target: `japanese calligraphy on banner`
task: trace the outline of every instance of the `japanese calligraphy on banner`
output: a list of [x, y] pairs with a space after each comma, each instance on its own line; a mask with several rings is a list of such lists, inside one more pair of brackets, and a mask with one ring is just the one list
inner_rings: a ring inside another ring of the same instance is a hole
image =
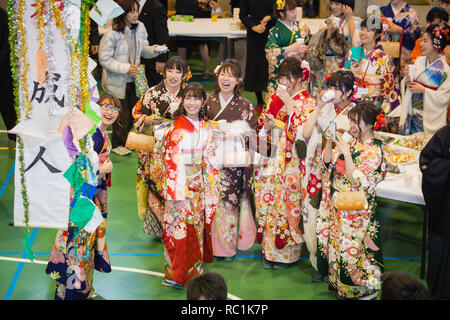
[[[35, 227], [67, 229], [71, 191], [69, 182], [62, 175], [71, 166], [72, 161], [64, 145], [61, 133], [57, 130], [64, 115], [74, 107], [73, 86], [78, 87], [78, 83], [74, 83], [71, 54], [71, 42], [64, 37], [74, 31], [68, 28], [69, 20], [76, 25], [77, 19], [79, 29], [80, 10], [64, 1], [58, 0], [45, 1], [33, 0], [14, 1], [14, 14], [17, 14], [16, 41], [18, 48], [16, 48], [17, 96], [20, 113], [19, 125], [15, 129], [23, 141], [24, 177], [28, 210], [28, 226]], [[24, 203], [21, 172], [16, 164], [15, 179], [14, 226], [25, 226]], [[16, 163], [19, 163], [21, 154], [16, 151]], [[21, 72], [26, 68], [26, 74]]]

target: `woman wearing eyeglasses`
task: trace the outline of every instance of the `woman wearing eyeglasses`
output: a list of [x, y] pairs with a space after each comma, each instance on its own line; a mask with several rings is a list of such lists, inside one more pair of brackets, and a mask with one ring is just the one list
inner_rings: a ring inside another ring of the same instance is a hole
[[[92, 201], [104, 220], [91, 233], [89, 223], [82, 228], [78, 227], [70, 219], [67, 230], [58, 230], [50, 258], [45, 271], [52, 279], [56, 280], [55, 300], [86, 300], [96, 296], [93, 286], [93, 279], [94, 269], [107, 273], [111, 272], [111, 266], [105, 238], [105, 234], [107, 222], [107, 187], [111, 187], [111, 173], [114, 167], [109, 157], [111, 146], [106, 129], [118, 120], [121, 107], [120, 100], [109, 94], [105, 94], [98, 101], [102, 120], [100, 125], [92, 136], [87, 136], [87, 149], [90, 144], [98, 157], [98, 185], [87, 193], [95, 192]], [[65, 144], [71, 143], [72, 139], [70, 126], [66, 126], [64, 136]]]

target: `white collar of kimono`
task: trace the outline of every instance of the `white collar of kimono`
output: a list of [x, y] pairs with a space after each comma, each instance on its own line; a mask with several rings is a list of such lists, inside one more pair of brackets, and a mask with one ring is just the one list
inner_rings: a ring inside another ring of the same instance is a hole
[[199, 126], [200, 122], [199, 120], [194, 120], [187, 116], [185, 116], [192, 124], [197, 130], [199, 130]]
[[292, 29], [294, 25], [295, 22], [292, 22], [291, 26], [290, 26], [283, 21], [284, 20], [279, 19], [279, 20], [282, 24], [286, 26], [286, 28], [288, 28], [291, 32], [292, 30]]
[[219, 97], [219, 100], [221, 105], [221, 109], [224, 109], [231, 101], [234, 97], [234, 94], [232, 94], [230, 98], [226, 101], [224, 99], [220, 92], [218, 93]]
[[390, 3], [392, 11], [393, 11], [394, 15], [394, 17], [397, 16], [398, 13], [401, 12], [402, 9], [406, 6], [406, 2], [404, 2], [402, 7], [399, 9], [398, 10], [394, 8], [394, 6]]

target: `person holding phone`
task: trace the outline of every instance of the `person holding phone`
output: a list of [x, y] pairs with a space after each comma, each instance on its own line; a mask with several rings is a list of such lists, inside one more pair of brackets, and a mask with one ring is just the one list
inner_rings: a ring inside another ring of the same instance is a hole
[[[350, 122], [350, 128], [349, 132], [353, 137], [348, 143], [338, 134], [336, 138], [327, 134], [326, 143], [322, 155], [323, 165], [325, 169], [322, 199], [317, 222], [317, 235], [318, 243], [317, 264], [319, 272], [324, 276], [328, 276], [329, 289], [337, 291], [338, 298], [369, 300], [376, 299], [378, 290], [381, 286], [381, 276], [384, 270], [382, 254], [380, 228], [380, 221], [376, 207], [376, 186], [384, 179], [386, 168], [382, 150], [382, 142], [374, 137], [374, 127], [379, 126], [379, 110], [372, 102], [362, 102], [351, 109], [348, 114]], [[344, 210], [336, 210], [335, 196], [340, 192], [361, 191], [369, 204], [366, 209]]]

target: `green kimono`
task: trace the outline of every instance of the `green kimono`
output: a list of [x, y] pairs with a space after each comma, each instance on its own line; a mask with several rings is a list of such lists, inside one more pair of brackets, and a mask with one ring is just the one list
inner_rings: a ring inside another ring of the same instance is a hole
[[269, 35], [265, 49], [269, 67], [269, 71], [268, 92], [270, 97], [277, 87], [277, 75], [279, 66], [285, 57], [286, 55], [285, 48], [296, 42], [297, 39], [303, 39], [306, 45], [311, 37], [310, 31], [306, 24], [295, 21], [290, 29], [285, 23], [278, 19], [274, 27], [270, 30]]

